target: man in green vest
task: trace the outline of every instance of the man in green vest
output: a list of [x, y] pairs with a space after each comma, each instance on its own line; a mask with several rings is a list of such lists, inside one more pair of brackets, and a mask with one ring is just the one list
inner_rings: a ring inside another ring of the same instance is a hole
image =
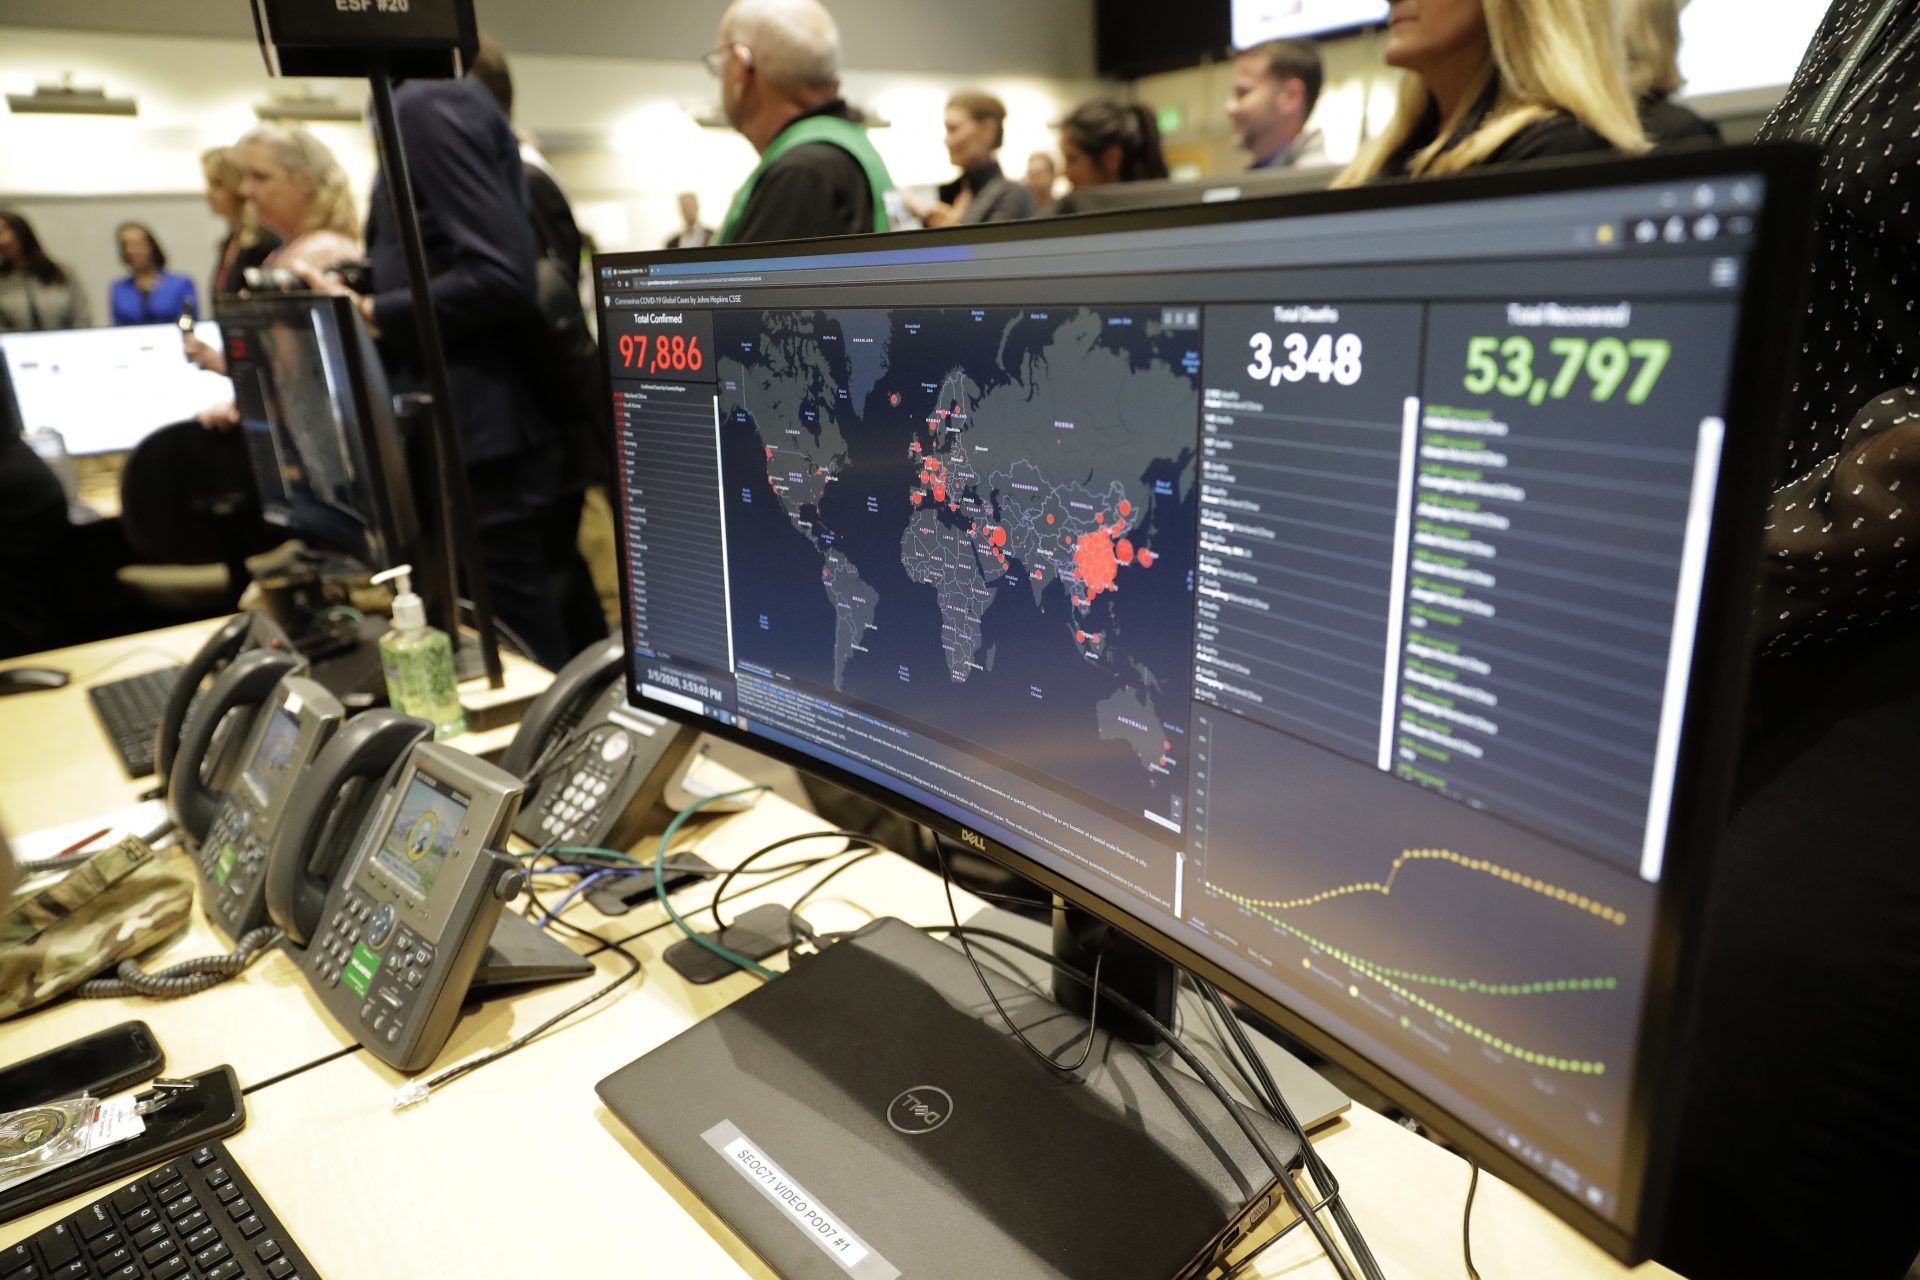
[[721, 80], [722, 103], [729, 121], [759, 152], [761, 161], [737, 194], [713, 242], [723, 244], [863, 233], [891, 229], [890, 202], [898, 199], [886, 167], [839, 91], [840, 42], [832, 17], [818, 0], [734, 0], [720, 20], [718, 47], [705, 56], [706, 67]]

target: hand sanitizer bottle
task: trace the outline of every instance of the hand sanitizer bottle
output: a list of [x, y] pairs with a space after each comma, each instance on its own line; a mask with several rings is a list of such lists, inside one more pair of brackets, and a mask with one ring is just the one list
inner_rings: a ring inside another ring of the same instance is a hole
[[436, 739], [444, 739], [466, 731], [468, 721], [459, 702], [451, 640], [446, 633], [427, 624], [423, 598], [410, 589], [411, 565], [400, 565], [372, 577], [375, 584], [397, 579], [391, 627], [379, 640], [379, 650], [390, 704], [400, 712], [434, 723]]

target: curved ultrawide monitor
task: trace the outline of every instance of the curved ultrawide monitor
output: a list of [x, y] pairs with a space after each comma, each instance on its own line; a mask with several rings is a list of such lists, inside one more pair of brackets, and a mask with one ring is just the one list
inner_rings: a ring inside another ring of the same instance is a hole
[[1792, 304], [1807, 168], [1799, 152], [1729, 152], [953, 232], [600, 257], [595, 271], [616, 438], [632, 700], [757, 746], [889, 801], [1127, 928], [1322, 1048], [1619, 1255], [1643, 1253], [1660, 1200], [1689, 932], [1721, 809]]

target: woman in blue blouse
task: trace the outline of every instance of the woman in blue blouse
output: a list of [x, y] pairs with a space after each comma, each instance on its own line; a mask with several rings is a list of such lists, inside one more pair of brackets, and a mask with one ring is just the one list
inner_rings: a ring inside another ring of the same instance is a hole
[[165, 271], [166, 257], [150, 229], [140, 223], [126, 222], [116, 230], [122, 262], [130, 269], [130, 275], [114, 283], [111, 289], [112, 322], [117, 325], [168, 323], [177, 321], [184, 311], [197, 319], [197, 298], [193, 282], [185, 275]]

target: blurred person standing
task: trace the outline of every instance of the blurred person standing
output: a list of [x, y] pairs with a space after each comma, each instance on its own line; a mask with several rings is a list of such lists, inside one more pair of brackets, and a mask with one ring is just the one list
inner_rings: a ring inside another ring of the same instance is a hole
[[1405, 72], [1394, 119], [1336, 180], [1336, 186], [1357, 185], [1383, 178], [1436, 176], [1482, 166], [1582, 154], [1640, 154], [1649, 149], [1623, 71], [1622, 38], [1615, 0], [1392, 0], [1384, 62]]
[[227, 224], [227, 233], [220, 245], [208, 292], [209, 299], [237, 291], [244, 286], [244, 270], [262, 265], [281, 242], [279, 235], [261, 226], [256, 209], [240, 195], [241, 168], [235, 147], [214, 147], [202, 153], [201, 161], [208, 209]]
[[683, 226], [666, 243], [665, 247], [670, 249], [703, 247], [713, 240], [714, 230], [700, 221], [699, 201], [697, 194], [689, 191], [680, 193], [678, 197], [678, 206]]
[[192, 279], [182, 274], [165, 271], [166, 255], [150, 228], [140, 222], [123, 222], [115, 231], [121, 260], [129, 269], [129, 275], [110, 286], [110, 310], [113, 325], [133, 325], [177, 322], [183, 314], [199, 319], [198, 302]]
[[80, 328], [91, 324], [86, 298], [67, 270], [47, 256], [31, 224], [19, 213], [0, 209], [0, 331]]
[[1323, 85], [1324, 73], [1319, 49], [1311, 41], [1272, 40], [1241, 51], [1236, 57], [1226, 109], [1240, 146], [1254, 157], [1249, 169], [1326, 167], [1331, 164], [1320, 129], [1307, 127]]
[[[1169, 176], [1153, 111], [1144, 104], [1097, 100], [1081, 104], [1060, 123], [1060, 135], [1064, 174], [1074, 190], [1120, 182], [1164, 179]], [[1068, 210], [1067, 202], [1062, 202], [1061, 211]]]
[[[1824, 148], [1806, 269], [1810, 285], [1762, 542], [1762, 587], [1755, 611], [1756, 656], [1733, 814], [1716, 861], [1684, 1094], [1667, 1238], [1656, 1256], [1691, 1277], [1810, 1276], [1892, 1280], [1910, 1273], [1920, 1241], [1920, 1117], [1911, 1105], [1920, 981], [1920, 815], [1913, 799], [1914, 725], [1920, 721], [1920, 504], [1920, 305], [1920, 213], [1910, 188], [1920, 171], [1920, 0], [1832, 0], [1793, 81], [1756, 136], [1812, 142]], [[1797, 1182], [1844, 1192], [1845, 1221], [1782, 1209], [1776, 1182], [1765, 1175], [1785, 1155]]]
[[1718, 125], [1669, 100], [1686, 84], [1677, 62], [1681, 38], [1680, 13], [1687, 0], [1620, 0], [1629, 82], [1636, 97], [1642, 127], [1657, 149], [1677, 145], [1710, 145], [1724, 141]]
[[[568, 440], [536, 391], [528, 333], [536, 323], [536, 245], [517, 138], [487, 88], [471, 79], [407, 81], [396, 90], [394, 104], [418, 210], [431, 300], [443, 344], [451, 401], [447, 407], [460, 445], [482, 563], [497, 615], [541, 664], [556, 668], [606, 631], [602, 623], [585, 635], [571, 634], [564, 604], [567, 587], [586, 575], [575, 545], [579, 504], [565, 502]], [[376, 175], [366, 230], [372, 292], [353, 298], [377, 341], [396, 392], [429, 390], [403, 247], [395, 223], [387, 173]], [[310, 285], [342, 291], [341, 286], [309, 272]]]
[[[261, 124], [245, 134], [235, 148], [240, 167], [239, 198], [256, 209], [260, 222], [282, 241], [261, 260], [261, 269], [284, 269], [302, 277], [330, 272], [341, 261], [359, 259], [363, 249], [346, 172], [328, 147], [304, 128], [293, 124]], [[185, 339], [186, 358], [201, 367], [225, 374], [225, 353], [190, 334]], [[231, 418], [230, 407], [202, 416], [207, 425], [225, 425]]]
[[1052, 213], [1056, 202], [1055, 189], [1058, 179], [1058, 170], [1053, 156], [1046, 152], [1035, 152], [1029, 157], [1025, 173], [1024, 184], [1032, 197], [1035, 216], [1045, 216]]
[[722, 244], [887, 231], [894, 221], [890, 206], [898, 198], [886, 166], [839, 91], [840, 39], [831, 15], [817, 0], [735, 0], [721, 17], [717, 45], [702, 62], [721, 83], [722, 105], [729, 122], [752, 144], [762, 159], [737, 194], [713, 241]]
[[984, 92], [967, 90], [955, 93], [946, 104], [944, 119], [946, 145], [950, 161], [961, 171], [958, 177], [938, 188], [938, 201], [919, 213], [928, 227], [1027, 219], [1034, 216], [1034, 200], [1027, 188], [1010, 180], [1002, 170], [996, 155], [1004, 142], [1005, 105], [1000, 99]]
[[[612, 421], [600, 388], [599, 352], [587, 319], [592, 303], [582, 301], [585, 241], [565, 193], [528, 132], [515, 127], [531, 224], [539, 254], [535, 267], [535, 306], [527, 343], [537, 354], [530, 364], [534, 390], [549, 416], [565, 427], [568, 437], [547, 534], [556, 541], [549, 551], [557, 571], [556, 587], [569, 644], [584, 646], [618, 616], [606, 614], [601, 603], [610, 587], [617, 603], [618, 571], [608, 490], [612, 482]], [[469, 75], [485, 88], [511, 126], [513, 118], [514, 84], [506, 51], [483, 33]], [[558, 539], [570, 524], [578, 555], [569, 557]]]

